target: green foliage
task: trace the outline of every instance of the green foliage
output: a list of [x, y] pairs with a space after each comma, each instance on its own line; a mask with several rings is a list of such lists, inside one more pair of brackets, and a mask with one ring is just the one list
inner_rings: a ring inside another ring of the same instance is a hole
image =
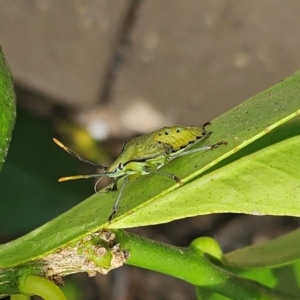
[[[103, 273], [127, 260], [129, 264], [161, 272], [184, 280], [196, 286], [197, 299], [297, 299], [299, 293], [300, 253], [298, 249], [299, 230], [266, 244], [242, 249], [223, 255], [216, 242], [206, 238], [195, 239], [188, 248], [179, 248], [150, 241], [125, 232], [120, 229], [169, 222], [176, 219], [199, 215], [222, 212], [236, 212], [261, 215], [300, 215], [300, 162], [299, 154], [300, 140], [299, 118], [300, 108], [299, 90], [300, 84], [300, 71], [282, 82], [252, 98], [213, 121], [210, 130], [214, 132], [209, 139], [209, 145], [225, 139], [228, 144], [212, 151], [196, 153], [175, 159], [159, 170], [177, 175], [185, 185], [180, 186], [170, 179], [154, 174], [130, 179], [123, 196], [120, 211], [110, 224], [107, 220], [118, 193], [103, 191], [92, 196], [70, 210], [19, 239], [0, 246], [0, 295], [7, 293], [16, 294], [13, 299], [22, 299], [20, 295], [40, 294], [46, 299], [65, 299], [49, 278], [58, 280], [69, 272], [93, 272], [97, 266]], [[10, 74], [1, 55], [0, 60], [0, 102], [1, 108], [0, 152], [3, 160], [11, 135], [14, 119], [14, 96]], [[55, 260], [56, 273], [48, 266], [50, 257]], [[116, 265], [110, 265], [104, 257], [111, 257]], [[295, 285], [284, 285], [286, 278]], [[39, 293], [46, 287], [49, 295]], [[203, 141], [194, 147], [202, 147], [207, 141]], [[65, 269], [61, 268], [66, 261], [70, 264]]]
[[16, 114], [16, 105], [15, 96], [12, 77], [6, 61], [2, 51], [1, 46], [0, 47], [0, 170], [5, 159], [11, 138], [12, 132], [14, 126]]

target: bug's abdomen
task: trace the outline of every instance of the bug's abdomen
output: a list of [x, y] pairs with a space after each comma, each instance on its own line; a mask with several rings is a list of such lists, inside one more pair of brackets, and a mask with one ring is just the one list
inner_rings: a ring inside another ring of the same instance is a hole
[[173, 151], [177, 151], [184, 148], [190, 144], [191, 144], [205, 137], [208, 133], [204, 131], [202, 127], [195, 126], [189, 127], [177, 126], [173, 126], [171, 127], [165, 127], [157, 131], [155, 139], [158, 141], [172, 145], [173, 149]]

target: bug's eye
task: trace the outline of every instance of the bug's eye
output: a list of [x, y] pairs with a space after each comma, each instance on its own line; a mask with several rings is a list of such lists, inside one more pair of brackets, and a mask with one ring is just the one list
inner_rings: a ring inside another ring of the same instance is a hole
[[124, 169], [123, 168], [123, 164], [121, 163], [119, 163], [118, 168], [120, 170]]

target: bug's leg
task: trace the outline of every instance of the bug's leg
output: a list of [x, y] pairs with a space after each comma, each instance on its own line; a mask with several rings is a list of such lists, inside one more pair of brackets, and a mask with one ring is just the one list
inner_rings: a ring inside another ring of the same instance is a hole
[[182, 183], [179, 177], [178, 178], [175, 174], [159, 171], [161, 170], [155, 170], [148, 168], [144, 168], [146, 172], [160, 175], [168, 177], [174, 180], [179, 184], [181, 185]]
[[112, 186], [106, 189], [106, 191], [116, 191], [117, 189], [117, 184], [118, 180], [122, 177], [115, 177], [112, 182]]
[[221, 145], [227, 145], [227, 142], [225, 141], [220, 141], [216, 143], [212, 145], [211, 144], [211, 149], [217, 148]]
[[202, 126], [203, 132], [206, 133], [206, 127], [211, 125], [212, 124], [208, 121], [209, 122], [205, 122]]
[[97, 188], [98, 184], [101, 180], [103, 177], [100, 177], [96, 182], [94, 186], [94, 192], [96, 193], [100, 192]]
[[123, 194], [123, 192], [129, 180], [128, 177], [126, 177], [123, 182], [120, 189], [119, 193], [117, 197], [117, 199], [113, 207], [113, 211], [112, 212], [108, 218], [108, 221], [111, 222], [113, 218], [114, 218], [117, 213], [119, 209], [119, 206], [121, 198]]
[[[206, 131], [201, 134], [203, 134], [201, 138], [200, 138], [194, 142], [185, 147], [184, 152], [186, 153], [188, 149], [194, 146], [205, 139], [206, 139], [213, 133], [211, 132], [206, 132]], [[199, 149], [201, 149], [200, 147]], [[205, 148], [204, 150], [206, 150]], [[174, 156], [176, 156], [175, 154]]]
[[225, 141], [221, 141], [212, 145], [208, 145], [195, 149], [191, 149], [193, 150], [186, 151], [179, 153], [176, 155], [169, 157], [168, 160], [171, 160], [175, 158], [191, 154], [201, 151], [211, 150], [217, 148], [221, 145], [227, 145], [227, 142]]

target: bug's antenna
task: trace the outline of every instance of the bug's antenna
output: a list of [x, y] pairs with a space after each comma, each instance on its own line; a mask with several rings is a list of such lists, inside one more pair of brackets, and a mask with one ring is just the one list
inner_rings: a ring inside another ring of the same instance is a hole
[[[56, 144], [67, 152], [74, 157], [83, 162], [93, 166], [99, 169], [106, 170], [108, 169], [108, 167], [96, 164], [90, 161], [84, 159], [78, 154], [74, 151], [67, 147], [58, 140], [55, 138], [53, 138], [53, 140]], [[58, 181], [64, 181], [69, 180], [86, 178], [97, 177], [97, 176], [85, 177], [90, 175], [80, 175], [76, 176], [64, 177], [69, 179], [64, 179], [62, 178]], [[97, 174], [92, 174], [92, 175], [96, 175]], [[97, 175], [99, 176], [100, 174]], [[81, 176], [83, 177], [78, 177]]]
[[58, 179], [59, 183], [60, 182], [71, 180], [83, 179], [94, 178], [101, 177], [97, 182], [102, 178], [107, 176], [107, 173], [101, 173], [99, 174], [80, 175], [76, 175], [63, 177]]

